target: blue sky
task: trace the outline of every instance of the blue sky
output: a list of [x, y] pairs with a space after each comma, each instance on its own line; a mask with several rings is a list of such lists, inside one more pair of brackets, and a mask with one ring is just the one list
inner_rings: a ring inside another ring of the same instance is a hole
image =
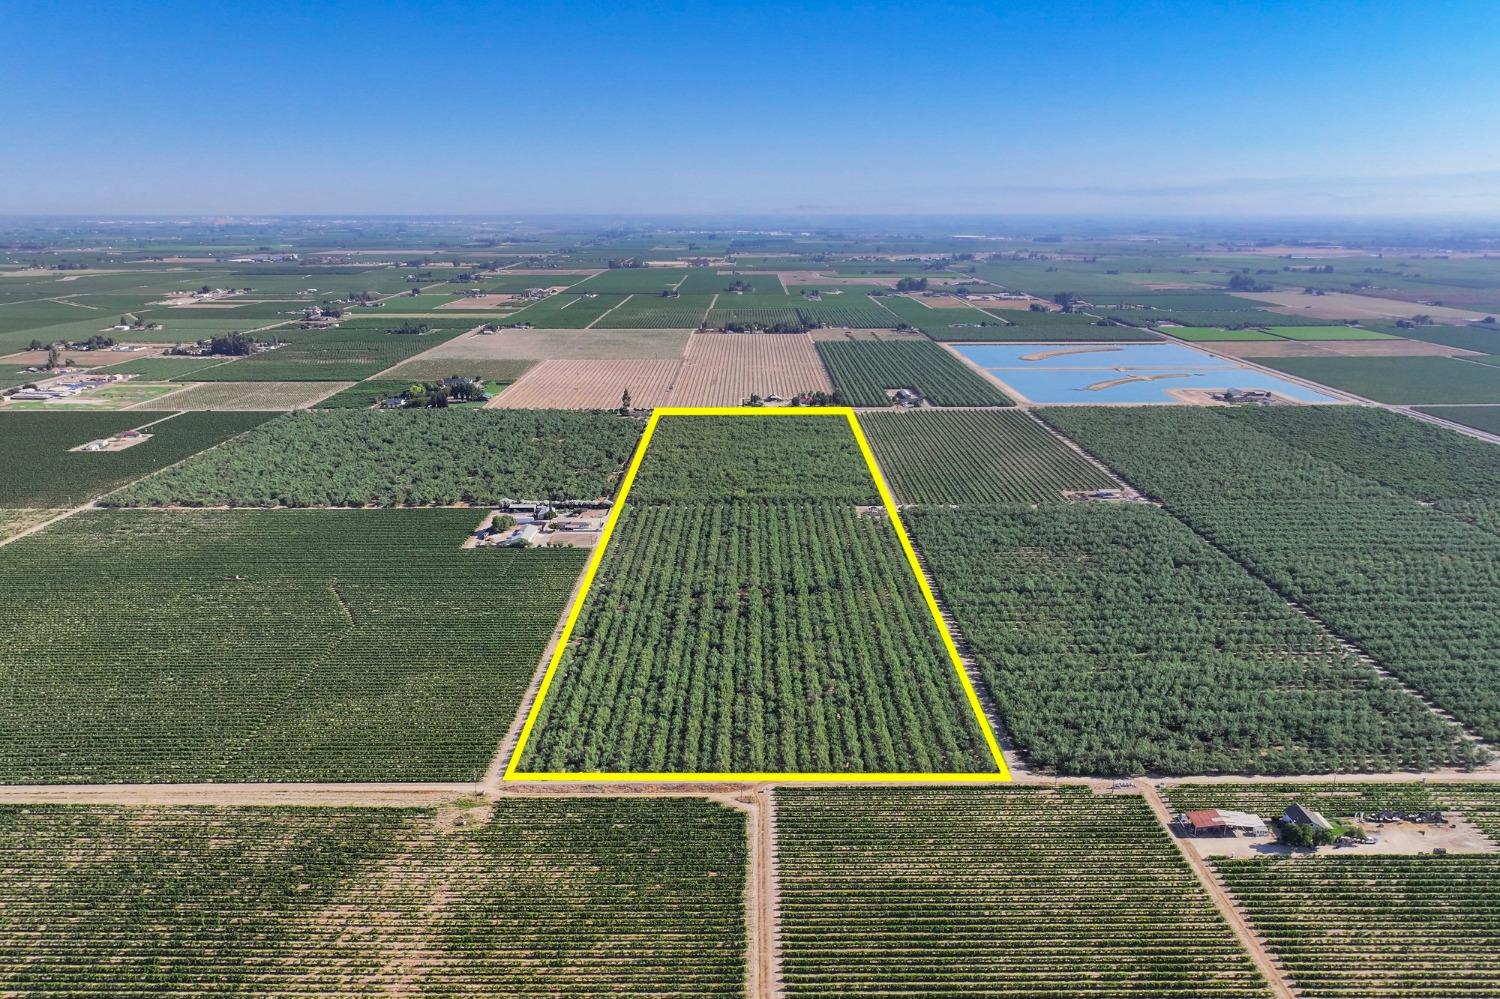
[[2, 0], [0, 17], [0, 212], [165, 213], [388, 212], [1011, 212], [1285, 214], [1500, 213], [1500, 2], [1259, 2], [719, 3], [175, 2]]

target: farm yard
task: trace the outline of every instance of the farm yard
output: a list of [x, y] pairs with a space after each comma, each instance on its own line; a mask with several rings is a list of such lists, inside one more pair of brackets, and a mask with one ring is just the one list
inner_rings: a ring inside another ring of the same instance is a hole
[[[1494, 916], [1499, 830], [1500, 469], [1484, 392], [1500, 338], [1481, 310], [1500, 306], [1500, 265], [1491, 252], [1393, 246], [1336, 254], [1319, 239], [1264, 245], [1228, 228], [1107, 235], [927, 231], [925, 220], [716, 229], [709, 223], [320, 218], [0, 225], [1, 384], [0, 537], [0, 995], [888, 996], [1439, 996], [1495, 993]], [[1376, 842], [1305, 850], [1249, 836], [1189, 840], [1175, 811], [1248, 808], [1271, 824], [1293, 802], [1344, 819], [1389, 808], [1443, 812], [1432, 824], [1369, 821]], [[37, 385], [101, 363], [131, 380], [50, 399]], [[1270, 367], [1302, 395], [1222, 399], [1157, 382], [1254, 389]], [[1228, 293], [1250, 280], [1296, 307]], [[1339, 388], [1386, 404], [1335, 405]]]

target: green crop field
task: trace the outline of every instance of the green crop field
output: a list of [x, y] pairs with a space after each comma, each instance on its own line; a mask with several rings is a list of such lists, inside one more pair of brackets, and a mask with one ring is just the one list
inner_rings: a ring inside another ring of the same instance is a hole
[[741, 501], [828, 501], [854, 505], [874, 505], [880, 502], [878, 492], [846, 421], [841, 417], [813, 416], [746, 417], [663, 417], [655, 430], [629, 495], [629, 504], [693, 502], [710, 503]]
[[1416, 357], [1328, 358], [1264, 358], [1258, 363], [1379, 402], [1404, 405], [1500, 403], [1500, 369], [1455, 358]]
[[1268, 431], [1276, 417], [1232, 418], [1201, 408], [1164, 407], [1126, 412], [1105, 407], [1044, 408], [1042, 415], [1145, 492], [1159, 498], [1188, 525], [1266, 580], [1279, 594], [1296, 601], [1427, 698], [1488, 739], [1500, 738], [1500, 675], [1492, 668], [1500, 643], [1500, 536], [1320, 459]]
[[431, 322], [431, 331], [422, 335], [404, 335], [386, 332], [411, 321], [392, 318], [372, 324], [367, 320], [326, 330], [298, 334], [281, 348], [243, 358], [233, 363], [203, 369], [193, 374], [196, 381], [356, 381], [372, 376], [410, 357], [460, 335], [477, 324], [460, 318]]
[[1059, 500], [1064, 491], [1116, 488], [1117, 483], [1027, 415], [1016, 411], [914, 411], [894, 413], [862, 413], [859, 418], [897, 502], [947, 505], [1005, 502], [1042, 502]]
[[1500, 435], [1500, 407], [1486, 406], [1432, 406], [1419, 408], [1421, 412], [1435, 416], [1495, 435]]
[[140, 379], [167, 381], [176, 379], [193, 380], [190, 376], [204, 369], [228, 363], [233, 363], [233, 359], [224, 357], [180, 357], [162, 356], [150, 358], [140, 358], [106, 366], [105, 371], [112, 374], [131, 374]]
[[579, 549], [460, 550], [460, 544], [479, 521], [477, 510], [85, 512], [0, 549], [0, 583], [9, 597], [0, 618], [0, 672], [10, 693], [0, 704], [0, 781], [25, 783], [238, 780], [474, 780], [483, 775], [531, 677], [585, 558]]
[[579, 293], [636, 294], [656, 295], [665, 289], [674, 288], [689, 275], [689, 270], [684, 268], [651, 267], [647, 268], [618, 268], [605, 270], [577, 281], [570, 286], [569, 291]]
[[1500, 324], [1478, 324], [1467, 327], [1439, 326], [1421, 326], [1410, 328], [1402, 328], [1391, 325], [1369, 324], [1373, 328], [1405, 338], [1444, 345], [1491, 355], [1500, 354]]
[[888, 520], [859, 514], [850, 506], [808, 502], [638, 507], [628, 504], [525, 752], [520, 769], [532, 771], [699, 772], [882, 772], [993, 771], [982, 736]]
[[111, 506], [387, 506], [498, 502], [502, 499], [595, 499], [609, 496], [642, 430], [639, 421], [608, 415], [554, 411], [464, 409], [369, 412], [350, 409], [305, 410], [284, 415], [234, 443], [107, 498]]
[[786, 994], [794, 999], [913, 995], [1011, 997], [1126, 996], [1261, 997], [1271, 994], [1223, 918], [1139, 795], [1103, 796], [1084, 789], [781, 788], [776, 793], [782, 976]]
[[626, 300], [624, 295], [596, 295], [592, 297], [570, 293], [562, 293], [549, 297], [501, 319], [491, 320], [503, 325], [512, 326], [527, 325], [539, 329], [581, 329], [587, 327], [608, 312]]
[[608, 314], [605, 325], [612, 329], [699, 329], [713, 300], [711, 295], [685, 295], [678, 298], [664, 298], [657, 295], [636, 294], [630, 297]]
[[0, 806], [0, 851], [8, 858], [0, 889], [0, 981], [17, 995], [314, 996], [395, 994], [520, 996], [737, 997], [744, 993], [745, 819], [717, 804], [683, 799], [574, 799], [558, 801], [518, 799], [455, 811], [411, 808]]
[[951, 353], [935, 343], [917, 340], [897, 341], [822, 341], [815, 346], [843, 401], [852, 406], [882, 406], [892, 404], [891, 390], [904, 388], [914, 391], [936, 406], [1007, 406], [1012, 403], [995, 385]]
[[1467, 761], [1456, 729], [1439, 721], [1420, 703], [1361, 663], [1244, 570], [1159, 509], [1137, 504], [1085, 504], [1049, 508], [993, 507], [953, 510], [912, 509], [907, 516], [916, 541], [931, 563], [934, 579], [975, 653], [1012, 736], [1034, 765], [1063, 773], [1224, 772], [1298, 773], [1436, 766]]
[[[0, 478], [0, 508], [53, 508], [77, 505], [219, 443], [271, 418], [268, 413], [186, 413], [168, 418], [163, 413], [8, 413], [0, 414], [0, 466], [7, 470]], [[118, 452], [74, 452], [72, 448], [154, 422], [147, 431], [151, 439]]]

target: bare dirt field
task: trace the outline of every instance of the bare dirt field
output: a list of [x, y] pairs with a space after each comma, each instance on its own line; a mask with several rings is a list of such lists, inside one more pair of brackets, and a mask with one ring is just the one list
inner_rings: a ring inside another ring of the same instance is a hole
[[345, 382], [239, 382], [193, 383], [181, 391], [132, 407], [136, 410], [161, 411], [219, 410], [226, 411], [285, 411], [306, 408], [356, 383]]
[[810, 336], [805, 334], [723, 333], [693, 333], [689, 342], [673, 402], [680, 406], [737, 405], [753, 394], [787, 397], [806, 391], [833, 392], [833, 387], [823, 367]]
[[423, 360], [456, 358], [535, 360], [572, 359], [620, 360], [680, 359], [688, 342], [689, 330], [630, 330], [590, 329], [584, 330], [506, 329], [488, 335], [474, 331], [421, 354]]
[[1427, 314], [1437, 321], [1457, 324], [1485, 319], [1487, 313], [1439, 306], [1423, 305], [1391, 298], [1380, 298], [1341, 292], [1331, 292], [1321, 295], [1310, 295], [1300, 292], [1268, 292], [1264, 293], [1233, 293], [1239, 297], [1268, 304], [1270, 311], [1286, 315], [1328, 319], [1354, 319], [1385, 320], [1411, 317], [1416, 314]]
[[1269, 357], [1333, 357], [1474, 356], [1476, 352], [1441, 344], [1396, 339], [1391, 340], [1341, 341], [1231, 341], [1202, 344], [1217, 353], [1244, 358]]
[[645, 408], [670, 405], [682, 362], [675, 360], [608, 360], [552, 359], [539, 362], [512, 385], [487, 404], [487, 408], [533, 408], [606, 409], [620, 406], [622, 391], [629, 390], [634, 408]]
[[[118, 351], [110, 350], [80, 351], [66, 350], [60, 351], [60, 358], [65, 362], [70, 361], [79, 368], [87, 368], [118, 364], [126, 361], [156, 356], [166, 350], [168, 345], [155, 343], [133, 351]], [[48, 358], [47, 350], [34, 351], [22, 351], [0, 357], [0, 365], [23, 367], [45, 364]]]
[[1052, 304], [1038, 299], [978, 299], [971, 301], [957, 300], [960, 306], [970, 305], [987, 310], [997, 310], [1030, 311], [1032, 305], [1039, 304], [1046, 306], [1046, 311], [1056, 311], [1056, 307]]

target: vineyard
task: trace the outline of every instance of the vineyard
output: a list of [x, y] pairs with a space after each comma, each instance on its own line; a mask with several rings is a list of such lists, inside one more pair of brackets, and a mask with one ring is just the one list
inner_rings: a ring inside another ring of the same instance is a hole
[[861, 413], [859, 420], [898, 502], [947, 505], [962, 504], [1042, 502], [1061, 499], [1064, 491], [1117, 488], [1118, 483], [1050, 433], [1028, 415], [1017, 411], [915, 411], [899, 413]]
[[1500, 738], [1500, 675], [1493, 667], [1500, 650], [1500, 536], [1415, 501], [1257, 430], [1251, 420], [1225, 417], [1203, 409], [1164, 407], [1129, 412], [1095, 407], [1042, 410], [1043, 415], [1146, 492], [1157, 497], [1190, 526], [1373, 657], [1408, 684], [1487, 739]]
[[136, 411], [160, 410], [281, 411], [309, 408], [333, 394], [350, 387], [352, 382], [212, 382], [191, 385], [159, 400], [149, 401], [136, 407]]
[[8, 858], [0, 889], [0, 980], [7, 992], [32, 996], [387, 996], [391, 994], [668, 997], [743, 996], [745, 825], [742, 815], [710, 803], [684, 799], [511, 800], [458, 813], [467, 823], [453, 827], [429, 809], [252, 807], [240, 808], [0, 806], [0, 851]]
[[406, 410], [379, 412], [339, 409], [290, 412], [233, 443], [109, 496], [107, 506], [378, 506], [493, 503], [503, 499], [589, 499], [609, 496], [642, 431], [640, 422], [610, 415], [560, 411]]
[[1260, 583], [1166, 514], [1148, 505], [1087, 505], [1041, 508], [909, 509], [906, 518], [1015, 738], [1033, 765], [1067, 774], [1213, 773], [1218, 772], [1293, 773], [1434, 767], [1468, 759], [1456, 730], [1436, 719], [1424, 706], [1347, 653]]
[[476, 523], [475, 511], [320, 511], [86, 512], [0, 550], [0, 585], [8, 596], [0, 621], [0, 671], [10, 692], [0, 703], [0, 780], [11, 782], [258, 780], [470, 780], [482, 775], [537, 664], [585, 557], [576, 549], [460, 551], [459, 544]]
[[540, 329], [581, 329], [587, 327], [624, 300], [622, 295], [599, 295], [587, 297], [569, 292], [551, 296], [510, 315], [501, 321], [506, 325], [529, 326]]
[[1267, 996], [1268, 991], [1229, 928], [1140, 797], [1096, 795], [1084, 789], [782, 789], [776, 792], [783, 976], [786, 993], [795, 999], [907, 995], [1051, 997]]
[[1434, 856], [1383, 856], [1361, 855], [1213, 861], [1214, 869], [1250, 919], [1256, 931], [1279, 958], [1301, 995], [1314, 999], [1354, 999], [1371, 996], [1440, 999], [1447, 997], [1493, 996], [1500, 973], [1500, 929], [1495, 918], [1500, 910], [1500, 855]]
[[891, 405], [895, 389], [911, 389], [935, 406], [1009, 406], [1011, 401], [988, 380], [939, 345], [925, 341], [834, 341], [816, 343], [817, 350], [844, 402], [850, 405], [866, 407]]
[[[888, 520], [827, 503], [637, 506], [633, 492], [522, 759], [522, 770], [588, 772], [919, 772], [992, 770], [979, 729]], [[742, 420], [755, 426], [785, 421]]]
[[[51, 508], [75, 505], [190, 456], [260, 424], [272, 416], [264, 413], [187, 413], [163, 419], [164, 413], [0, 413], [0, 420], [0, 508]], [[87, 453], [70, 449], [149, 423], [151, 439], [121, 451]]]
[[826, 501], [857, 505], [877, 505], [881, 500], [845, 418], [834, 416], [705, 417], [668, 415], [660, 418], [631, 489], [628, 502], [633, 506], [656, 503], [719, 503], [744, 500], [767, 501]]
[[636, 294], [608, 314], [608, 326], [619, 329], [699, 329], [712, 302], [712, 295], [685, 295], [678, 298], [663, 298], [658, 295]]

